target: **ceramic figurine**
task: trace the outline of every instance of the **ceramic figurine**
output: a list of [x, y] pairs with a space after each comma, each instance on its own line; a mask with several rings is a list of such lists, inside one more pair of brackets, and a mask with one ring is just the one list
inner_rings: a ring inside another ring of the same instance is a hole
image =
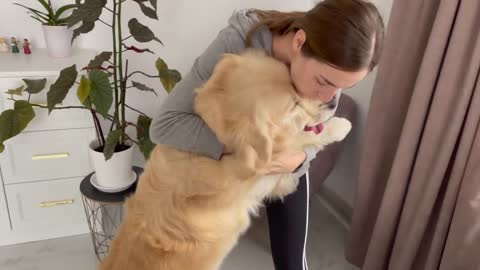
[[13, 36], [11, 39], [11, 47], [12, 53], [19, 53], [18, 43], [17, 42], [15, 38]]
[[4, 38], [0, 38], [0, 52], [9, 52], [9, 48], [7, 42]]
[[24, 39], [23, 45], [23, 49], [25, 54], [31, 54], [30, 44], [28, 40], [29, 39]]

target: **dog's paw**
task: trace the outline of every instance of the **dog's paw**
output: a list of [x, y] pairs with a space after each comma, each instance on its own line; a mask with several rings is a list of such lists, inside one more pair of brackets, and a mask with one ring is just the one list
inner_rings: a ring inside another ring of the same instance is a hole
[[325, 123], [325, 131], [330, 138], [331, 140], [336, 142], [341, 141], [347, 136], [350, 131], [352, 127], [351, 122], [345, 118], [335, 117], [333, 117]]

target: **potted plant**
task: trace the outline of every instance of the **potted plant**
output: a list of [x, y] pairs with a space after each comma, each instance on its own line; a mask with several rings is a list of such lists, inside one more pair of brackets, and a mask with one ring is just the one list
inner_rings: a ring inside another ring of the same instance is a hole
[[72, 31], [68, 28], [67, 23], [70, 16], [63, 16], [66, 12], [75, 8], [76, 4], [70, 4], [62, 6], [56, 10], [54, 10], [50, 0], [36, 0], [44, 9], [40, 10], [29, 7], [19, 3], [14, 3], [14, 4], [27, 9], [30, 16], [41, 23], [48, 53], [50, 57], [57, 58], [66, 57], [71, 55], [71, 51]]
[[[156, 13], [156, 0], [150, 0], [150, 7], [142, 0], [112, 0], [113, 5], [112, 9], [106, 7], [107, 0], [86, 0], [84, 3], [78, 1], [74, 10], [68, 21], [69, 26], [79, 25], [73, 32], [73, 39], [94, 29], [95, 24], [104, 10], [113, 14], [111, 24], [104, 22], [100, 25], [111, 28], [113, 42], [112, 51], [103, 52], [94, 57], [87, 66], [78, 68], [74, 65], [62, 69], [56, 81], [49, 88], [47, 94], [47, 105], [35, 104], [30, 102], [30, 95], [43, 91], [46, 85], [46, 79], [30, 80], [24, 79], [25, 84], [15, 89], [10, 89], [6, 92], [14, 102], [14, 108], [3, 112], [0, 116], [0, 153], [4, 150], [3, 142], [19, 134], [35, 116], [33, 107], [38, 107], [46, 109], [50, 112], [54, 110], [73, 109], [90, 110], [96, 131], [96, 138], [89, 146], [98, 184], [103, 187], [116, 188], [124, 186], [130, 180], [132, 172], [132, 154], [133, 148], [136, 144], [147, 160], [154, 146], [149, 137], [151, 118], [143, 112], [128, 105], [126, 98], [127, 91], [131, 91], [135, 88], [149, 94], [156, 94], [154, 89], [138, 81], [132, 80], [132, 75], [152, 77], [159, 78], [164, 88], [168, 93], [181, 79], [181, 75], [177, 70], [169, 69], [168, 65], [160, 58], [156, 58], [155, 65], [158, 73], [153, 75], [138, 71], [129, 70], [128, 61], [125, 54], [154, 53], [147, 48], [138, 48], [127, 43], [130, 38], [142, 43], [153, 41], [161, 42], [148, 27], [140, 23], [135, 17], [128, 20], [129, 35], [125, 37], [122, 27], [122, 4], [126, 1], [135, 1], [147, 17], [158, 20]], [[60, 106], [69, 91], [76, 91], [79, 102], [78, 106]], [[139, 114], [136, 123], [128, 121], [125, 116], [126, 110], [133, 110]], [[132, 127], [136, 129], [137, 135], [135, 139], [130, 137], [126, 132], [127, 127]], [[99, 118], [107, 120], [110, 124], [108, 130], [103, 130], [100, 124]], [[28, 99], [24, 100], [16, 98], [23, 92], [28, 92]]]

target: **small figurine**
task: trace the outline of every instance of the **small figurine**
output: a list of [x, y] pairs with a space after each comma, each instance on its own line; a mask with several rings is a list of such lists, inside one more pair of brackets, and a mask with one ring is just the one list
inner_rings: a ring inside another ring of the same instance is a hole
[[0, 38], [0, 52], [9, 52], [9, 48], [7, 42], [4, 38]]
[[11, 39], [11, 47], [12, 53], [19, 53], [18, 43], [17, 42], [15, 38], [13, 36]]
[[23, 44], [23, 49], [25, 54], [31, 54], [30, 46], [30, 42], [29, 44], [28, 39], [25, 38]]

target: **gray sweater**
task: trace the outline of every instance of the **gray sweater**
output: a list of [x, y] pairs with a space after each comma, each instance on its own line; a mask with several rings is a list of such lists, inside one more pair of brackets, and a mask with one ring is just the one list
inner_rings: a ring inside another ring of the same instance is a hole
[[[195, 61], [191, 69], [175, 87], [163, 102], [157, 106], [150, 129], [150, 137], [153, 143], [167, 145], [182, 150], [201, 154], [219, 160], [223, 151], [223, 145], [217, 138], [213, 132], [199, 116], [193, 112], [194, 89], [202, 85], [211, 75], [215, 65], [224, 53], [240, 53], [246, 48], [245, 43], [247, 34], [250, 28], [257, 20], [256, 15], [248, 9], [235, 11], [228, 21], [228, 26], [220, 31], [215, 39], [208, 47]], [[252, 47], [264, 49], [270, 56], [272, 53], [272, 33], [266, 28], [261, 28], [252, 35]], [[293, 172], [297, 178], [308, 172], [310, 161], [315, 157], [317, 149], [312, 147], [305, 150], [307, 156], [305, 162]]]

